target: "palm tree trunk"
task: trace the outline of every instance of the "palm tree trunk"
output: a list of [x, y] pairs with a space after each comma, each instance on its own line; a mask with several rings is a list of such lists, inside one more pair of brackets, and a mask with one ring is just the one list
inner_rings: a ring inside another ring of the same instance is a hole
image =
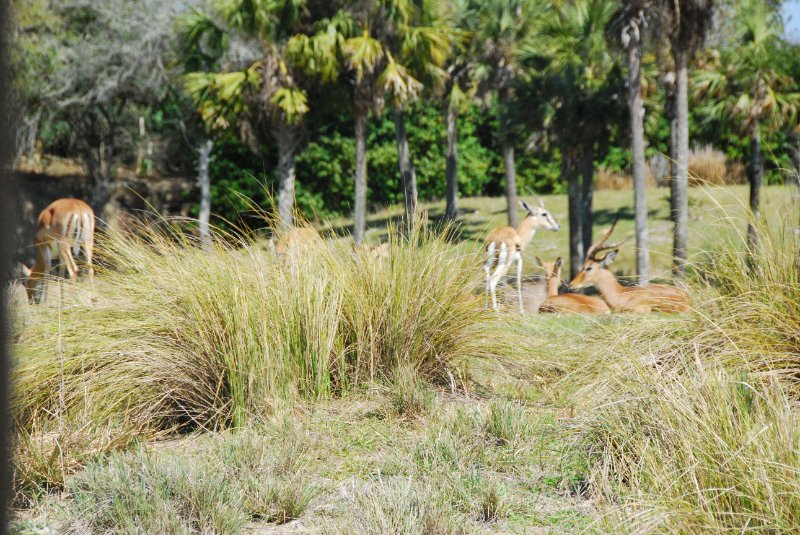
[[278, 212], [281, 224], [287, 229], [293, 226], [293, 212], [295, 201], [295, 182], [296, 178], [295, 167], [295, 153], [297, 137], [295, 127], [291, 125], [281, 122], [277, 128], [278, 148], [279, 185], [278, 194]]
[[446, 112], [446, 136], [447, 140], [446, 153], [446, 203], [445, 218], [450, 220], [458, 218], [458, 174], [457, 129], [458, 111], [455, 106], [448, 105]]
[[688, 52], [681, 50], [673, 50], [676, 66], [676, 82], [675, 103], [676, 129], [672, 137], [675, 144], [674, 154], [675, 168], [676, 173], [671, 183], [671, 199], [674, 227], [673, 269], [676, 275], [685, 275], [687, 256], [688, 232], [688, 135], [688, 96], [687, 92], [688, 74]]
[[355, 112], [356, 161], [355, 178], [354, 228], [353, 236], [356, 245], [360, 245], [363, 241], [365, 233], [367, 181], [366, 138], [367, 129], [368, 109], [366, 106], [357, 104]]
[[587, 252], [592, 243], [593, 233], [593, 195], [594, 185], [593, 176], [594, 154], [594, 145], [590, 141], [584, 149], [581, 160], [582, 189], [581, 193], [582, 227], [583, 255]]
[[416, 176], [414, 164], [411, 159], [407, 134], [405, 130], [405, 117], [404, 110], [400, 109], [394, 109], [394, 119], [396, 130], [396, 138], [398, 154], [398, 163], [404, 192], [406, 224], [410, 229], [416, 216], [418, 202]]
[[760, 124], [757, 121], [752, 129], [750, 146], [751, 150], [751, 155], [750, 162], [748, 166], [748, 177], [750, 184], [750, 197], [749, 201], [752, 219], [748, 224], [748, 246], [750, 251], [753, 252], [757, 249], [759, 239], [758, 232], [756, 225], [760, 219], [761, 191], [763, 180], [763, 165], [761, 151]]
[[508, 119], [508, 115], [510, 111], [508, 108], [510, 97], [508, 89], [501, 89], [500, 94], [500, 136], [505, 169], [508, 222], [509, 225], [516, 228], [519, 223], [517, 212], [517, 207], [518, 203], [517, 196], [516, 174], [515, 165], [514, 145], [511, 139], [511, 130]]
[[213, 147], [213, 143], [210, 139], [206, 139], [198, 145], [197, 179], [200, 190], [200, 203], [198, 219], [199, 225], [199, 232], [201, 245], [204, 250], [209, 250], [211, 243], [211, 237], [209, 225], [211, 206], [210, 177], [209, 171], [210, 157]]
[[628, 55], [628, 81], [630, 118], [632, 142], [632, 170], [634, 190], [634, 204], [636, 231], [636, 265], [640, 285], [646, 285], [649, 278], [649, 258], [648, 215], [647, 208], [643, 118], [644, 112], [640, 84], [640, 72], [642, 53], [642, 40], [633, 38], [627, 49]]
[[510, 142], [504, 142], [502, 150], [505, 164], [506, 186], [506, 190], [508, 217], [508, 224], [513, 227], [517, 227], [519, 223], [517, 212], [517, 194], [515, 164], [514, 147]]
[[570, 264], [570, 271], [572, 279], [581, 271], [584, 257], [583, 238], [583, 224], [582, 220], [583, 206], [581, 200], [581, 190], [580, 179], [574, 155], [564, 150], [562, 164], [562, 177], [567, 179], [568, 187], [568, 205]]

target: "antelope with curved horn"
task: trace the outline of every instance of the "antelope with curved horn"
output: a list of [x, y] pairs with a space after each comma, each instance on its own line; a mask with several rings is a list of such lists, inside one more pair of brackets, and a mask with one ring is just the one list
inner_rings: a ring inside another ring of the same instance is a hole
[[517, 291], [519, 302], [520, 313], [524, 313], [521, 285], [522, 265], [522, 251], [532, 239], [537, 229], [546, 229], [557, 231], [561, 228], [547, 209], [540, 198], [536, 197], [539, 207], [533, 208], [520, 199], [520, 206], [528, 213], [516, 229], [510, 226], [499, 227], [491, 231], [485, 239], [485, 249], [487, 257], [484, 266], [487, 298], [491, 295], [492, 306], [494, 310], [498, 310], [496, 295], [496, 287], [498, 283], [507, 273], [512, 263], [516, 261], [517, 267]]
[[[619, 248], [627, 239], [609, 245], [605, 243], [614, 231], [617, 222], [616, 219], [600, 240], [592, 245], [587, 252], [587, 256], [582, 269], [573, 279], [570, 284], [572, 287], [579, 288], [595, 285], [611, 309], [615, 311], [640, 312], [658, 311], [663, 312], [683, 312], [690, 309], [688, 294], [682, 289], [673, 286], [653, 284], [647, 286], [623, 287], [607, 267], [616, 257]], [[597, 254], [602, 251], [611, 249], [604, 257], [597, 258]]]
[[94, 272], [92, 264], [94, 240], [95, 216], [90, 206], [79, 199], [66, 198], [54, 201], [41, 212], [36, 223], [34, 241], [37, 252], [36, 264], [30, 270], [25, 284], [28, 297], [33, 303], [39, 303], [46, 298], [46, 278], [50, 272], [50, 265], [54, 255], [60, 258], [62, 275], [65, 267], [71, 279], [76, 279], [78, 271], [74, 256], [78, 255], [82, 249], [86, 259], [88, 275], [90, 282], [90, 298], [93, 298], [93, 282]]
[[558, 289], [561, 283], [562, 261], [560, 257], [554, 262], [543, 262], [537, 257], [538, 264], [546, 270], [547, 297], [540, 308], [540, 312], [558, 312], [592, 314], [603, 314], [610, 313], [610, 309], [604, 300], [594, 297], [577, 293], [559, 294]]

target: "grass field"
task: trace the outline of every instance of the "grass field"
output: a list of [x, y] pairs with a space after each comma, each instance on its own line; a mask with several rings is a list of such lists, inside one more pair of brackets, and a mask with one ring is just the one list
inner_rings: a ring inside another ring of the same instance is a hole
[[[21, 533], [198, 533], [606, 533], [797, 532], [800, 525], [800, 386], [796, 372], [800, 349], [800, 244], [796, 190], [776, 186], [765, 190], [765, 244], [751, 261], [741, 256], [745, 188], [691, 191], [690, 246], [696, 274], [689, 282], [695, 311], [685, 315], [611, 315], [602, 317], [494, 315], [483, 308], [479, 247], [484, 229], [504, 222], [504, 199], [464, 199], [463, 242], [456, 246], [434, 233], [418, 232], [411, 241], [392, 239], [392, 258], [376, 263], [338, 242], [313, 253], [297, 267], [282, 265], [260, 244], [217, 245], [210, 254], [198, 250], [185, 235], [152, 233], [145, 244], [116, 237], [102, 242], [107, 263], [98, 280], [98, 302], [87, 305], [84, 284], [64, 286], [63, 298], [34, 308], [12, 298], [15, 327], [17, 433], [15, 532]], [[667, 275], [670, 231], [665, 190], [652, 190], [653, 273]], [[631, 232], [630, 191], [597, 192], [597, 226], [602, 229], [620, 212], [620, 238]], [[567, 255], [566, 232], [538, 234], [527, 255], [526, 272], [533, 272], [533, 254], [546, 259]], [[373, 214], [369, 242], [387, 240], [387, 221], [397, 210]], [[566, 227], [565, 198], [545, 197], [548, 207]], [[627, 245], [615, 267], [624, 275], [632, 272], [632, 247]], [[434, 220], [443, 208], [435, 203], [427, 207]]]
[[[705, 253], [722, 237], [734, 231], [744, 232], [748, 223], [746, 218], [749, 186], [737, 186], [689, 188], [689, 253], [691, 261], [703, 261]], [[670, 277], [672, 245], [672, 224], [669, 220], [669, 188], [650, 188], [648, 192], [649, 224], [651, 240], [651, 277]], [[461, 200], [459, 206], [463, 213], [460, 235], [462, 239], [481, 243], [488, 230], [507, 223], [505, 198], [476, 197]], [[594, 198], [595, 238], [619, 216], [615, 238], [620, 239], [634, 234], [633, 205], [633, 192], [624, 191], [597, 191]], [[525, 254], [526, 265], [532, 267], [534, 254], [551, 261], [558, 256], [568, 257], [567, 208], [566, 195], [545, 196], [541, 197], [562, 228], [562, 232], [539, 231]], [[783, 219], [793, 215], [798, 192], [795, 186], [774, 186], [765, 189], [763, 195], [763, 212], [769, 223], [775, 229], [783, 227]], [[386, 235], [385, 224], [402, 213], [399, 209], [378, 212], [368, 219], [368, 224], [374, 228], [366, 236], [370, 243], [385, 240]], [[631, 240], [622, 250], [613, 268], [618, 275], [629, 276], [634, 274], [635, 251]], [[444, 202], [426, 204], [430, 217], [435, 220], [440, 219], [444, 212]], [[341, 230], [343, 221], [334, 221], [331, 226]], [[531, 197], [523, 194], [522, 198], [532, 203]]]

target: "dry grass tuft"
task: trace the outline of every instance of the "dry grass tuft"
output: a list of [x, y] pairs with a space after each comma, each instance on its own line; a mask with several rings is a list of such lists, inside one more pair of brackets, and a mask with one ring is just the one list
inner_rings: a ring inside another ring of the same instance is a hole
[[[594, 456], [593, 489], [606, 500], [605, 530], [638, 533], [667, 531], [682, 533], [739, 531], [788, 532], [800, 525], [800, 423], [796, 403], [800, 396], [800, 381], [797, 364], [800, 353], [800, 271], [796, 263], [800, 246], [795, 233], [761, 229], [761, 247], [746, 255], [741, 239], [720, 244], [701, 271], [707, 286], [696, 293], [707, 296], [692, 318], [644, 318], [594, 333], [595, 340], [587, 341], [589, 363], [570, 378], [581, 385], [576, 396], [587, 408], [584, 426], [587, 449]], [[784, 223], [786, 231], [795, 226], [796, 213]]]

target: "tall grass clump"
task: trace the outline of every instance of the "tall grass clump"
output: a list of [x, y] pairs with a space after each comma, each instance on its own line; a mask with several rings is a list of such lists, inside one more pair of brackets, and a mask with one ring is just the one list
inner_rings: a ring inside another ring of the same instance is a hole
[[[692, 343], [719, 359], [729, 368], [744, 368], [757, 375], [779, 376], [783, 385], [794, 399], [800, 399], [800, 279], [800, 237], [796, 211], [775, 228], [760, 227], [758, 246], [752, 251], [748, 251], [744, 240], [731, 239], [714, 250], [709, 256], [709, 264], [702, 268], [708, 286], [718, 297], [704, 306], [704, 320], [696, 327]], [[793, 208], [797, 210], [799, 206], [795, 201]]]
[[688, 360], [669, 370], [641, 366], [604, 384], [603, 394], [594, 398], [594, 405], [585, 428], [588, 444], [594, 455], [593, 489], [606, 500], [605, 528], [617, 532], [647, 533], [658, 532], [682, 533], [752, 531], [783, 533], [795, 530], [800, 522], [800, 418], [777, 384], [762, 384], [749, 376], [732, 374], [721, 367]]
[[637, 533], [663, 532], [686, 533], [737, 531], [790, 532], [800, 527], [800, 415], [796, 406], [800, 388], [800, 296], [797, 235], [792, 232], [796, 213], [779, 228], [761, 228], [759, 246], [750, 252], [742, 239], [717, 244], [705, 265], [695, 266], [701, 277], [694, 281], [696, 313], [683, 318], [639, 318], [594, 334], [598, 338], [588, 343], [588, 365], [568, 378], [578, 385], [576, 397], [586, 408], [582, 426], [587, 449], [593, 459], [592, 487], [608, 506], [604, 529]]
[[471, 357], [503, 357], [516, 345], [503, 320], [486, 310], [473, 289], [481, 271], [478, 251], [456, 252], [442, 235], [417, 227], [404, 237], [392, 237], [390, 258], [377, 259], [338, 242], [322, 241], [298, 254], [282, 258], [253, 239], [217, 240], [209, 250], [201, 250], [178, 226], [143, 226], [137, 236], [110, 234], [101, 239], [97, 250], [104, 268], [97, 283], [98, 301], [91, 307], [80, 301], [81, 288], [66, 283], [60, 308], [52, 299], [17, 323], [14, 408], [19, 427], [29, 429], [41, 421], [68, 416], [103, 422], [118, 422], [144, 433], [187, 427], [215, 429], [240, 426], [268, 414], [275, 399], [310, 400], [337, 395], [374, 380], [390, 380], [394, 370], [406, 367], [428, 381], [454, 386], [464, 380], [462, 363]]

